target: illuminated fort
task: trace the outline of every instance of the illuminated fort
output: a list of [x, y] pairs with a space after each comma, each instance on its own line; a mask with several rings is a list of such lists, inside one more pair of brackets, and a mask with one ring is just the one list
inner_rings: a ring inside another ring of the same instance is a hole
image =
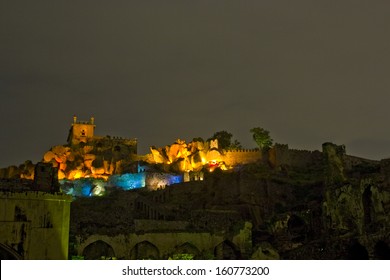
[[[291, 150], [288, 145], [276, 144], [265, 150], [222, 150], [215, 140], [207, 141], [197, 140], [187, 143], [180, 139], [164, 147], [151, 147], [148, 155], [137, 154], [137, 140], [95, 135], [95, 120], [79, 121], [74, 117], [66, 144], [55, 146], [45, 153], [42, 162], [35, 165], [28, 161], [18, 167], [13, 166], [0, 170], [0, 204], [4, 210], [0, 214], [0, 257], [30, 259], [60, 259], [74, 256], [89, 259], [113, 258], [126, 259], [167, 259], [179, 254], [188, 254], [197, 259], [352, 259], [356, 258], [389, 259], [390, 254], [388, 229], [390, 225], [390, 159], [375, 161], [347, 155], [343, 145], [324, 143], [321, 151]], [[69, 247], [67, 233], [69, 227]]]
[[211, 172], [217, 168], [224, 170], [230, 169], [237, 165], [255, 162], [262, 158], [259, 150], [244, 150], [224, 151], [219, 149], [217, 139], [206, 142], [200, 141], [193, 141], [189, 143], [179, 139], [174, 143], [161, 148], [151, 147], [149, 155], [137, 155], [137, 138], [129, 139], [125, 138], [95, 135], [95, 121], [92, 116], [89, 121], [79, 121], [75, 115], [68, 136], [66, 145], [53, 146], [43, 157], [43, 162], [50, 163], [53, 167], [58, 168], [58, 177], [62, 184], [64, 189], [68, 189], [72, 194], [84, 196], [100, 194], [108, 186], [114, 186], [129, 189], [146, 187], [154, 189], [185, 181], [198, 180], [203, 180], [205, 172]]

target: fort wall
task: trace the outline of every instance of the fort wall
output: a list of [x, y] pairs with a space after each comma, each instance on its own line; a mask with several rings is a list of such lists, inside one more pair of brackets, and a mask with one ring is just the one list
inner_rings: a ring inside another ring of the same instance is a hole
[[291, 166], [299, 168], [307, 168], [313, 165], [322, 165], [322, 153], [319, 151], [311, 151], [305, 150], [289, 149], [288, 145], [284, 144], [275, 144], [275, 146], [270, 149], [268, 155], [270, 164], [275, 167], [284, 165]]
[[262, 154], [260, 150], [256, 149], [244, 149], [240, 150], [232, 150], [224, 151], [221, 156], [221, 160], [225, 162], [226, 165], [231, 166], [252, 163], [258, 161], [262, 159]]
[[139, 219], [135, 219], [134, 222], [135, 232], [145, 231], [146, 232], [152, 232], [156, 231], [161, 233], [162, 232], [169, 232], [186, 231], [189, 225], [189, 221], [167, 221], [161, 220]]
[[[88, 255], [88, 247], [93, 247], [94, 244], [104, 243], [104, 246], [111, 248], [110, 252], [115, 258], [122, 259], [167, 259], [177, 253], [196, 253], [199, 255], [214, 257], [217, 252], [216, 259], [223, 259], [223, 246], [231, 246], [238, 251], [241, 256], [249, 257], [252, 250], [251, 231], [249, 230], [251, 225], [248, 221], [239, 233], [230, 239], [221, 232], [216, 233], [204, 232], [191, 232], [187, 231], [171, 232], [156, 232], [132, 233], [124, 235], [106, 236], [108, 235], [92, 235], [85, 239], [80, 237], [75, 237], [78, 241], [77, 248], [78, 255], [83, 255], [87, 259], [91, 259]], [[151, 220], [150, 223], [162, 223], [164, 222]], [[147, 225], [143, 222], [140, 222], [142, 226]], [[137, 249], [142, 247], [142, 250]]]
[[22, 259], [39, 260], [64, 260], [68, 258], [69, 222], [70, 218], [70, 207], [71, 197], [63, 194], [52, 194], [40, 192], [30, 192], [17, 193], [7, 192], [0, 192], [0, 243], [15, 251]]

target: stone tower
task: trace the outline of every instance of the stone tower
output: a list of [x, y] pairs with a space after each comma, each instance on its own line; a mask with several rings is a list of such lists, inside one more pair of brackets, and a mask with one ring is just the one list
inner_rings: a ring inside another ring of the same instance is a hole
[[76, 145], [80, 143], [81, 142], [86, 143], [94, 137], [94, 131], [95, 127], [94, 122], [94, 117], [91, 117], [89, 122], [83, 121], [78, 121], [76, 116], [74, 116], [72, 125], [70, 129], [67, 141], [69, 145]]

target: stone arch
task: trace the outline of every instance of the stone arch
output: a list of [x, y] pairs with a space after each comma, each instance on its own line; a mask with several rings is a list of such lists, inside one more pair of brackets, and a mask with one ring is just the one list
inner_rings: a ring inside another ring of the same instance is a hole
[[113, 248], [107, 243], [101, 240], [99, 240], [90, 244], [84, 248], [82, 255], [83, 255], [85, 260], [98, 260], [102, 258], [103, 257], [107, 258], [111, 258], [115, 257], [115, 254]]
[[240, 251], [236, 245], [230, 241], [229, 240], [225, 240], [217, 245], [214, 249], [214, 255], [216, 259], [225, 260], [232, 260], [241, 259], [241, 255]]
[[140, 260], [145, 259], [159, 259], [160, 255], [158, 248], [155, 245], [148, 241], [144, 241], [137, 243], [133, 248], [130, 253], [130, 259]]
[[195, 260], [198, 256], [199, 257], [200, 252], [198, 248], [192, 244], [188, 242], [186, 242], [179, 246], [175, 247], [175, 254], [191, 254], [194, 258]]
[[369, 258], [368, 252], [367, 249], [356, 240], [353, 240], [347, 250], [347, 259], [350, 260], [368, 260]]
[[390, 260], [390, 250], [389, 245], [385, 242], [381, 240], [377, 242], [374, 247], [374, 251], [375, 259], [384, 260]]
[[293, 241], [300, 242], [305, 240], [307, 229], [306, 223], [303, 219], [296, 215], [292, 215], [289, 219], [287, 223], [288, 231], [290, 233], [292, 242]]
[[16, 251], [9, 247], [5, 245], [0, 243], [0, 260], [21, 260], [23, 259]]

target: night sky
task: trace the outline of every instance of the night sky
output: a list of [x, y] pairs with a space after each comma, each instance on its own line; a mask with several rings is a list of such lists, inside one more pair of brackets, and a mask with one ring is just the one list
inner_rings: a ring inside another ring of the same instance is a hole
[[39, 161], [50, 147], [65, 143], [73, 115], [84, 121], [95, 116], [96, 134], [139, 138], [139, 153], [146, 153], [150, 145], [165, 146], [179, 138], [189, 141], [196, 137], [208, 138], [216, 131], [227, 130], [248, 149], [255, 146], [248, 129], [259, 126], [268, 129], [276, 142], [289, 144], [290, 148], [320, 150], [323, 142], [331, 141], [337, 144], [345, 144], [348, 154], [374, 159], [390, 157], [390, 127], [389, 123], [390, 89], [390, 1], [312, 1], [271, 0], [241, 1], [181, 0], [169, 1], [93, 0], [61, 1], [1, 0], [0, 5], [0, 113], [2, 127], [0, 137], [0, 167], [22, 163], [26, 160]]

